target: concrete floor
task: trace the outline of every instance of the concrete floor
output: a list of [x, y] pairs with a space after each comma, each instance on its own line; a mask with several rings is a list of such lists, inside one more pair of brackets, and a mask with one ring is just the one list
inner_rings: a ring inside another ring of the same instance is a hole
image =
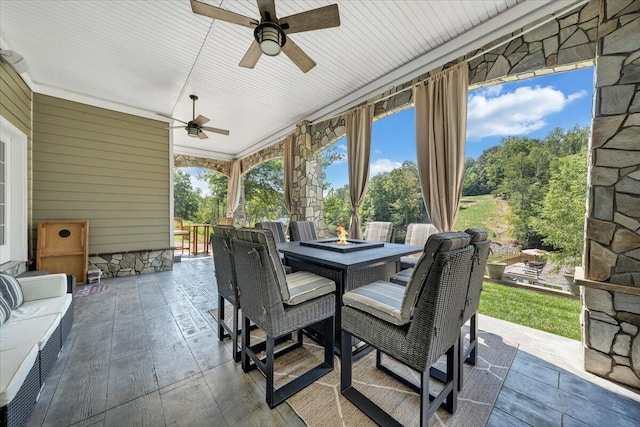
[[[75, 323], [65, 347], [46, 383], [28, 425], [65, 426], [128, 426], [132, 425], [239, 426], [259, 425], [276, 426], [305, 425], [286, 403], [273, 410], [269, 409], [264, 400], [264, 379], [257, 371], [244, 375], [239, 365], [233, 362], [229, 340], [221, 343], [217, 340], [216, 324], [207, 311], [217, 307], [217, 294], [211, 257], [193, 257], [175, 265], [172, 272], [103, 280], [97, 292], [75, 297]], [[611, 425], [622, 426], [640, 426], [640, 395], [582, 371], [582, 349], [578, 342], [480, 315], [479, 327], [519, 344], [519, 349], [488, 422], [490, 426], [548, 425], [553, 426]]]

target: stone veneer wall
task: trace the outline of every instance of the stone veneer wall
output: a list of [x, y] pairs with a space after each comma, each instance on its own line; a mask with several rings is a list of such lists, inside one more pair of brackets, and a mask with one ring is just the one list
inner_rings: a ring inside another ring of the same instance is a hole
[[[596, 70], [595, 108], [591, 149], [584, 263], [586, 279], [582, 297], [583, 309], [585, 357], [585, 370], [640, 390], [640, 262], [640, 0], [602, 0], [599, 19]], [[590, 289], [589, 285], [600, 286], [606, 289]], [[601, 283], [614, 283], [609, 289]]]
[[159, 272], [172, 270], [173, 266], [174, 252], [173, 248], [157, 250], [110, 254], [97, 254], [89, 256], [89, 270], [94, 269], [101, 269], [103, 278], [126, 276]]

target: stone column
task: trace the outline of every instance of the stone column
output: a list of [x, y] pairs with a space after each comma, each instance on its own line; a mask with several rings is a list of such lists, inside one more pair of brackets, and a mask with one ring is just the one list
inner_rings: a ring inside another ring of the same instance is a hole
[[291, 215], [291, 221], [304, 220], [314, 221], [321, 237], [324, 235], [324, 220], [322, 210], [323, 197], [322, 188], [322, 165], [319, 153], [314, 153], [312, 147], [311, 128], [309, 122], [306, 121], [299, 123], [295, 132], [294, 149], [293, 204]]
[[597, 42], [595, 104], [590, 162], [585, 248], [583, 261], [586, 278], [584, 292], [582, 296], [584, 329], [583, 334], [585, 349], [585, 370], [601, 376], [640, 389], [640, 260], [640, 17], [640, 0], [601, 0]]

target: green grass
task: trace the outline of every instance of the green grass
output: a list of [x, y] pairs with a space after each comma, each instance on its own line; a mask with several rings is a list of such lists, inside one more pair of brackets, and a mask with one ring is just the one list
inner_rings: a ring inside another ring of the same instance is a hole
[[531, 290], [515, 288], [497, 284], [485, 282], [480, 303], [479, 312], [489, 316], [576, 340], [581, 340], [580, 311], [580, 302], [577, 300], [542, 294]]
[[506, 237], [506, 233], [508, 228], [508, 221], [506, 217], [509, 211], [507, 202], [491, 195], [483, 195], [479, 196], [467, 196], [462, 198], [458, 217], [454, 229], [457, 230], [464, 230], [468, 228], [480, 228], [487, 230], [490, 239], [502, 243]]

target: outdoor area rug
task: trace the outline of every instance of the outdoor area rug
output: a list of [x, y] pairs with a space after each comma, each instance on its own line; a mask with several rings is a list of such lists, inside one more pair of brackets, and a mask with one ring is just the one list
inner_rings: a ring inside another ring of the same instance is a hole
[[[440, 408], [430, 420], [429, 426], [485, 426], [517, 350], [517, 344], [489, 332], [479, 331], [478, 346], [478, 363], [474, 366], [464, 364], [464, 389], [458, 394], [458, 408], [453, 416]], [[312, 427], [347, 426], [375, 426], [376, 424], [340, 394], [340, 361], [336, 356], [334, 370], [286, 401], [307, 425]], [[375, 351], [371, 351], [353, 363], [353, 385], [405, 426], [419, 426], [419, 395], [391, 377], [375, 368]], [[303, 347], [276, 359], [276, 386], [279, 387], [322, 361], [323, 348], [305, 336]], [[383, 357], [383, 363], [419, 384], [419, 377], [415, 372], [387, 357]], [[439, 382], [432, 380], [430, 386], [431, 392], [438, 392], [441, 387]], [[259, 340], [261, 331], [252, 331], [252, 344]], [[443, 357], [435, 366], [442, 368], [445, 362]], [[212, 314], [217, 321], [217, 310], [210, 310]]]

